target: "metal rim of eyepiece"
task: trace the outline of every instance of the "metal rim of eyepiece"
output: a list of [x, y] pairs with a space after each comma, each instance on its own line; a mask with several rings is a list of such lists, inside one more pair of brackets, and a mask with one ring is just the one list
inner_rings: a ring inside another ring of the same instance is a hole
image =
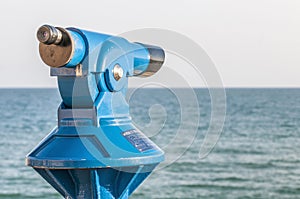
[[145, 70], [141, 72], [142, 71], [134, 71], [134, 75], [136, 76], [143, 77], [148, 77], [154, 75], [162, 66], [165, 60], [165, 53], [163, 49], [157, 46], [150, 45], [137, 42], [136, 43], [141, 45], [147, 49], [149, 53], [149, 64]]
[[113, 72], [114, 79], [117, 81], [118, 81], [122, 78], [124, 73], [122, 67], [118, 64], [117, 63], [114, 67], [112, 72]]
[[37, 37], [40, 42], [46, 44], [46, 45], [55, 44], [59, 44], [62, 40], [62, 35], [61, 31], [54, 27], [49, 25], [44, 25], [40, 27], [37, 32]]
[[70, 34], [66, 29], [58, 27], [54, 27], [50, 25], [44, 25], [39, 28], [37, 33], [37, 37], [40, 43], [39, 44], [39, 53], [44, 63], [51, 67], [52, 67], [56, 68], [61, 67], [69, 63], [73, 56], [74, 52], [74, 42], [71, 35]]

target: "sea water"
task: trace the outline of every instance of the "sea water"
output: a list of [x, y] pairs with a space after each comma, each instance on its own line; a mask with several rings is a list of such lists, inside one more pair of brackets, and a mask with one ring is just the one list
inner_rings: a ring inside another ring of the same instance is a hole
[[[209, 155], [204, 158], [200, 159], [199, 154], [200, 147], [208, 130], [211, 117], [211, 101], [208, 89], [194, 89], [198, 107], [189, 102], [193, 97], [189, 96], [178, 98], [175, 93], [191, 93], [184, 89], [170, 89], [139, 89], [129, 97], [130, 110], [134, 123], [157, 144], [165, 150], [168, 161], [164, 166], [157, 169], [134, 193], [131, 197], [136, 199], [155, 198], [276, 198], [300, 198], [300, 89], [226, 89], [226, 114], [224, 127], [219, 140]], [[35, 198], [52, 199], [63, 198], [31, 168], [24, 165], [24, 159], [33, 147], [54, 128], [57, 123], [57, 109], [61, 100], [57, 89], [0, 89], [0, 199], [11, 199], [15, 198], [24, 199]]]

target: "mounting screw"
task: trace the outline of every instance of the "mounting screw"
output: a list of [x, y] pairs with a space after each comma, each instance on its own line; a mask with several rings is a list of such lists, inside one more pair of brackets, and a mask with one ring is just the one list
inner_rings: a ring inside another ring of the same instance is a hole
[[113, 75], [115, 80], [118, 81], [123, 77], [123, 71], [122, 67], [118, 64], [117, 63], [114, 67], [112, 73], [113, 71]]

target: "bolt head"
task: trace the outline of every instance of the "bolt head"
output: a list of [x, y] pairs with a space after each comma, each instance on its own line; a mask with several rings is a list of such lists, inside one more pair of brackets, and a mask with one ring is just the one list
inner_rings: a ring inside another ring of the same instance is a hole
[[113, 71], [113, 75], [115, 80], [118, 81], [123, 77], [124, 73], [123, 69], [122, 68], [119, 64], [116, 64], [114, 67], [112, 73]]

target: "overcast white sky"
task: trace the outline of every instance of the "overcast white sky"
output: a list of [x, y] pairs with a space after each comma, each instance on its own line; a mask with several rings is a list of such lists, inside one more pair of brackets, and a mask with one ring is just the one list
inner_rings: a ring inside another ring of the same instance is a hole
[[[64, 27], [73, 26], [107, 33], [116, 34], [140, 28], [151, 27], [168, 29], [184, 34], [199, 44], [208, 54], [214, 62], [226, 87], [300, 87], [300, 0], [201, 0], [189, 1], [159, 0], [143, 1], [139, 0], [117, 1], [70, 1], [54, 0], [48, 1], [18, 0], [0, 1], [0, 14], [1, 40], [0, 51], [1, 55], [0, 68], [0, 87], [56, 87], [56, 79], [49, 77], [49, 68], [41, 62], [38, 53], [38, 43], [35, 37], [36, 30], [41, 25], [46, 23]], [[194, 85], [198, 85], [195, 80]]]

